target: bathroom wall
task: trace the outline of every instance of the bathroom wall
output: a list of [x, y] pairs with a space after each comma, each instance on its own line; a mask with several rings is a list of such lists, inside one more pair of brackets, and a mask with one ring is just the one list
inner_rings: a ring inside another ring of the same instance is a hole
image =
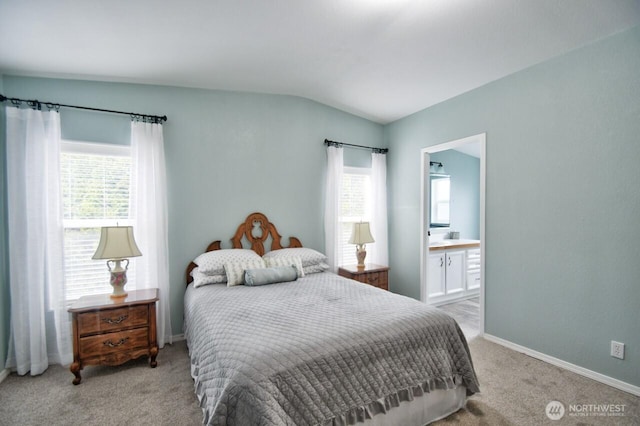
[[480, 239], [480, 163], [480, 159], [454, 150], [447, 150], [431, 154], [429, 161], [442, 162], [446, 173], [450, 175], [451, 188], [450, 199], [450, 230], [460, 232], [460, 238], [471, 239]]

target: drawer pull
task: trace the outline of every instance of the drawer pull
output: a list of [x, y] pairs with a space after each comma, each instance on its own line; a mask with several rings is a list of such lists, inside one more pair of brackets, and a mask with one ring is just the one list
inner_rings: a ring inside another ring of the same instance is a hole
[[104, 342], [103, 341], [103, 345], [107, 346], [111, 348], [115, 348], [120, 346], [126, 343], [126, 342], [129, 338], [128, 337], [120, 339], [118, 342], [114, 343], [110, 341], [112, 340], [108, 340]]
[[103, 321], [109, 324], [119, 324], [128, 318], [128, 315], [123, 315], [115, 319], [107, 318], [103, 318]]

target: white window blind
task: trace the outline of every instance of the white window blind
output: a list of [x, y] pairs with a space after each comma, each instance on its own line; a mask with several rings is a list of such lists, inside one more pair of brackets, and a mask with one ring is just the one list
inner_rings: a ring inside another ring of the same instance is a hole
[[[131, 162], [130, 147], [124, 146], [79, 142], [63, 141], [61, 157], [61, 181], [63, 200], [64, 253], [65, 269], [65, 294], [67, 300], [74, 300], [84, 295], [91, 294], [109, 293], [113, 290], [109, 283], [109, 273], [105, 261], [91, 260], [100, 239], [100, 230], [101, 226], [131, 225], [129, 209]], [[136, 275], [128, 272], [129, 283], [126, 288], [136, 287], [132, 278]], [[133, 267], [135, 262], [131, 261], [129, 272]]]
[[356, 246], [348, 243], [355, 222], [370, 220], [372, 204], [371, 173], [371, 169], [365, 168], [345, 167], [343, 174], [339, 221], [340, 223], [340, 233], [341, 255], [340, 265], [348, 265], [357, 263], [356, 252]]

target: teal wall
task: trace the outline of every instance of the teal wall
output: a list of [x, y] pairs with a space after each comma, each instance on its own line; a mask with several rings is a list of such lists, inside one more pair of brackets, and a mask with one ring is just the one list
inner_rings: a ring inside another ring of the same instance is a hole
[[[484, 86], [385, 126], [385, 137], [389, 145], [390, 255], [392, 289], [414, 297], [419, 297], [420, 152], [422, 148], [487, 131], [486, 153], [486, 332], [490, 334], [640, 387], [640, 265], [638, 261], [640, 194], [640, 26]], [[609, 356], [611, 339], [626, 343], [626, 360], [618, 360]]]
[[450, 230], [460, 232], [460, 238], [471, 239], [480, 239], [480, 233], [480, 163], [480, 159], [454, 150], [447, 150], [431, 154], [429, 160], [442, 163], [446, 173], [450, 175], [451, 188], [450, 195]]
[[[155, 86], [4, 76], [4, 91], [6, 96], [53, 101], [62, 103], [169, 116], [164, 131], [168, 183], [171, 302], [173, 334], [182, 333], [184, 271], [188, 263], [205, 249], [209, 242], [220, 238], [226, 248], [239, 223], [251, 212], [260, 211], [266, 214], [278, 228], [286, 243], [289, 235], [298, 236], [305, 246], [324, 251], [323, 210], [326, 152], [323, 142], [325, 138], [351, 143], [383, 147], [383, 126], [312, 101], [290, 96], [266, 95]], [[62, 137], [70, 139], [128, 144], [130, 120], [126, 116], [61, 109]], [[363, 151], [346, 154], [351, 163], [365, 162], [370, 153]]]
[[[9, 292], [7, 248], [7, 239], [6, 226], [7, 222], [6, 197], [6, 182], [5, 151], [6, 144], [5, 143], [6, 132], [5, 127], [5, 112], [4, 105], [0, 103], [0, 164], [3, 164], [0, 168], [0, 370], [1, 372], [4, 368], [8, 346], [9, 332], [9, 302], [10, 296]], [[4, 77], [0, 73], [0, 93], [4, 93]]]

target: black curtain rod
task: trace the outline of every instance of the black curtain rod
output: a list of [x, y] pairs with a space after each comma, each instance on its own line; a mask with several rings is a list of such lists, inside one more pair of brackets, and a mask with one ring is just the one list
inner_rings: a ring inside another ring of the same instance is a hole
[[371, 147], [340, 142], [328, 140], [329, 139], [325, 139], [324, 144], [328, 146], [335, 146], [337, 147], [346, 146], [363, 149], [371, 150], [375, 153], [380, 153], [384, 154], [388, 153], [388, 149], [386, 148], [381, 148]]
[[162, 123], [163, 121], [167, 121], [167, 115], [160, 116], [136, 113], [87, 107], [81, 106], [61, 104], [51, 102], [47, 102], [35, 100], [27, 100], [16, 98], [8, 98], [1, 94], [0, 95], [0, 103], [7, 101], [9, 101], [18, 106], [23, 103], [25, 103], [32, 108], [40, 110], [43, 104], [50, 109], [58, 110], [61, 107], [95, 111], [119, 114], [129, 115], [133, 120], [140, 119], [144, 121], [148, 120], [155, 123]]

